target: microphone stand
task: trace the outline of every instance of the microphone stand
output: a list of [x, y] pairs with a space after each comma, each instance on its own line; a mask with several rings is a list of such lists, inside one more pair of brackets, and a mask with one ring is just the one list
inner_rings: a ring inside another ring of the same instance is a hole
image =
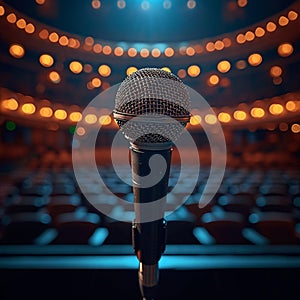
[[[159, 207], [160, 212], [153, 212], [154, 216], [159, 213], [160, 218], [150, 222], [137, 222], [143, 219], [143, 215], [148, 215], [152, 212], [141, 208], [137, 205], [135, 205], [136, 220], [133, 221], [132, 230], [132, 245], [139, 262], [138, 278], [142, 297], [143, 300], [152, 300], [156, 297], [157, 291], [159, 271], [158, 263], [165, 250], [166, 242], [166, 230], [167, 224], [164, 218], [164, 213], [165, 207]], [[166, 198], [168, 191], [168, 182], [170, 169], [171, 155], [172, 149], [154, 150], [147, 150], [131, 147], [131, 161], [133, 176], [133, 182], [134, 204], [144, 203], [148, 203], [162, 198]], [[140, 187], [144, 176], [147, 176], [151, 171], [149, 167], [149, 159], [153, 154], [158, 154], [163, 156], [167, 164], [167, 169], [161, 180], [153, 186], [144, 188]], [[139, 182], [138, 183], [134, 175], [138, 175]], [[163, 206], [165, 206], [165, 201]]]

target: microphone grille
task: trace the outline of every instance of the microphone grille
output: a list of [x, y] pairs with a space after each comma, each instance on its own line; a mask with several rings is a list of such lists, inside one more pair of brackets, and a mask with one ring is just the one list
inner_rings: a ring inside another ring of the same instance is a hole
[[[172, 73], [156, 68], [144, 68], [133, 73], [124, 80], [121, 84], [116, 95], [115, 102], [115, 118], [124, 135], [131, 142], [141, 144], [147, 144], [151, 143], [158, 144], [165, 143], [176, 140], [182, 132], [190, 116], [190, 101], [189, 94], [186, 87], [180, 79]], [[129, 119], [135, 117], [144, 117], [143, 121], [135, 121], [123, 126]], [[162, 118], [155, 118], [155, 116], [165, 117], [171, 117], [166, 121], [162, 121]], [[170, 122], [170, 118], [180, 121], [178, 122]], [[154, 117], [150, 122], [152, 116]]]

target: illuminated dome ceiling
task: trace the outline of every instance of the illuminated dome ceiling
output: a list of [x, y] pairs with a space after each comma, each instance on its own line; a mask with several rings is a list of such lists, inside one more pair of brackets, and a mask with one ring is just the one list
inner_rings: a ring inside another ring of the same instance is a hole
[[83, 107], [103, 90], [123, 80], [130, 72], [143, 67], [167, 67], [187, 84], [199, 92], [216, 108], [229, 107], [235, 108], [240, 104], [253, 103], [257, 100], [268, 100], [299, 90], [300, 50], [300, 1], [284, 0], [192, 0], [186, 1], [168, 0], [70, 1], [46, 0], [26, 1], [9, 0], [0, 2], [0, 58], [1, 62], [0, 79], [0, 86], [14, 92], [30, 96], [37, 101], [46, 99], [53, 103], [58, 103], [69, 106], [76, 104]]

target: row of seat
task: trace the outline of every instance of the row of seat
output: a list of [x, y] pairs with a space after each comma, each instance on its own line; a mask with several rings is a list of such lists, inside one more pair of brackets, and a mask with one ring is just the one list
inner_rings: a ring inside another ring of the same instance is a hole
[[[293, 244], [298, 243], [298, 225], [300, 217], [300, 173], [296, 170], [257, 170], [251, 171], [244, 169], [228, 169], [217, 193], [209, 204], [204, 207], [200, 208], [198, 202], [208, 177], [208, 169], [202, 169], [195, 187], [183, 206], [168, 216], [168, 243], [235, 244], [245, 243], [256, 244], [276, 243]], [[39, 244], [60, 243], [79, 243], [97, 245], [104, 243], [131, 243], [131, 224], [118, 221], [118, 215], [127, 214], [134, 219], [134, 213], [129, 211], [133, 199], [132, 188], [119, 179], [111, 168], [107, 168], [103, 174], [106, 183], [115, 195], [128, 201], [128, 208], [117, 206], [115, 197], [102, 191], [92, 178], [86, 177], [86, 184], [90, 193], [96, 197], [98, 206], [111, 213], [110, 218], [97, 210], [80, 191], [76, 183], [75, 177], [71, 169], [67, 169], [56, 171], [45, 169], [21, 173], [13, 178], [13, 183], [7, 193], [3, 195], [0, 213], [1, 221], [1, 243], [35, 243]], [[170, 191], [177, 184], [180, 168], [172, 167], [170, 181]], [[175, 208], [173, 204], [185, 195], [180, 191], [169, 197], [167, 207]], [[188, 173], [183, 180], [183, 187], [189, 187]], [[246, 187], [252, 187], [246, 191], [240, 192]]]

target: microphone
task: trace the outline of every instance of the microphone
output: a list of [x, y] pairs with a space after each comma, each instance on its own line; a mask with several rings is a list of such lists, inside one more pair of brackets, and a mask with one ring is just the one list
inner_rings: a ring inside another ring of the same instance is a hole
[[166, 240], [166, 223], [164, 216], [171, 160], [172, 144], [181, 134], [190, 118], [190, 99], [187, 89], [180, 79], [172, 73], [156, 68], [143, 68], [126, 77], [118, 89], [115, 100], [114, 118], [124, 136], [130, 143], [130, 147], [134, 201], [135, 219], [132, 226], [132, 240], [133, 248], [139, 261], [138, 277], [142, 297], [146, 300], [154, 299], [157, 293], [159, 268], [158, 263], [165, 250]]

